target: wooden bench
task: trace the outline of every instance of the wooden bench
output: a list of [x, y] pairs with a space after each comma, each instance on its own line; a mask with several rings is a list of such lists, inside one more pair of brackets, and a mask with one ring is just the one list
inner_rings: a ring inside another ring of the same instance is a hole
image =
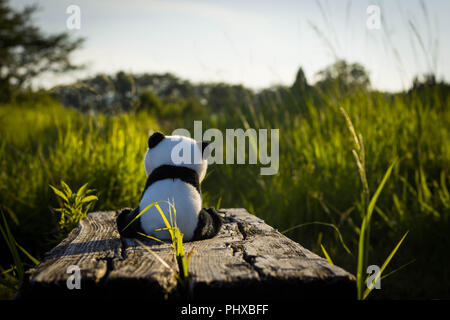
[[[212, 239], [184, 243], [186, 253], [193, 249], [194, 253], [191, 257], [189, 268], [193, 298], [197, 300], [245, 299], [254, 300], [317, 298], [347, 298], [354, 299], [356, 295], [355, 277], [341, 268], [330, 264], [324, 259], [284, 236], [260, 219], [243, 209], [221, 209], [220, 213], [225, 221], [220, 233]], [[115, 222], [117, 212], [112, 211], [90, 213], [59, 245], [48, 252], [40, 264], [27, 272], [27, 276], [16, 298], [55, 298], [78, 297], [120, 298], [183, 299], [174, 272], [165, 266], [133, 239], [120, 238]], [[144, 243], [177, 271], [177, 266], [172, 249], [169, 244], [149, 240]], [[67, 280], [71, 274], [67, 270], [70, 265], [79, 266], [81, 273], [81, 289], [68, 289]]]

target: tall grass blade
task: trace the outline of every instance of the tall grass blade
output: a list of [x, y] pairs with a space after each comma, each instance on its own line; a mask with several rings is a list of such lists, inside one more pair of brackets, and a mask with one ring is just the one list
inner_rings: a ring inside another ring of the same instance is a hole
[[37, 265], [41, 262], [38, 260], [34, 257], [26, 250], [16, 242], [15, 243], [15, 244], [20, 250], [21, 251], [36, 265]]
[[352, 255], [352, 253], [344, 241], [341, 233], [338, 228], [338, 227], [331, 223], [327, 223], [318, 221], [314, 221], [312, 222], [306, 223], [293, 226], [280, 232], [282, 234], [284, 234], [291, 231], [305, 226], [314, 225], [322, 225], [327, 226], [333, 228], [336, 232], [338, 236], [340, 242], [345, 251], [351, 255]]
[[415, 259], [412, 260], [395, 269], [387, 274], [386, 274], [380, 278], [382, 280], [388, 277], [405, 268], [409, 265], [415, 262], [417, 260]]
[[366, 215], [368, 221], [370, 222], [371, 217], [377, 201], [379, 197], [379, 196], [391, 174], [392, 170], [397, 163], [399, 158], [395, 158], [393, 162], [389, 167], [384, 176], [376, 191], [371, 199], [369, 203], [368, 208]]
[[10, 231], [8, 224], [4, 215], [3, 210], [2, 212], [3, 226], [0, 225], [0, 231], [9, 249], [12, 256], [15, 267], [17, 271], [18, 278], [19, 282], [22, 282], [24, 274], [24, 269], [23, 264], [16, 246], [16, 242], [11, 232]]
[[372, 197], [367, 208], [367, 212], [366, 212], [362, 222], [358, 246], [357, 273], [357, 295], [358, 299], [363, 299], [363, 288], [364, 282], [363, 273], [367, 265], [368, 254], [370, 243], [370, 223], [372, 214], [379, 196], [391, 174], [393, 168], [397, 162], [397, 157], [390, 166], [386, 172], [383, 178], [376, 191]]
[[331, 258], [326, 250], [322, 244], [320, 244], [322, 251], [324, 254], [326, 258], [331, 265], [335, 265], [334, 264]]
[[367, 219], [368, 218], [364, 217], [362, 222], [361, 227], [358, 246], [357, 271], [357, 296], [358, 300], [362, 300], [363, 286], [363, 273], [364, 265], [365, 265], [364, 261], [366, 250], [368, 250], [366, 243], [366, 233]]
[[367, 297], [373, 289], [374, 284], [376, 283], [381, 276], [384, 271], [396, 253], [409, 232], [410, 231], [407, 231], [386, 259], [377, 275], [373, 280], [371, 284], [364, 292], [362, 299], [366, 299]]

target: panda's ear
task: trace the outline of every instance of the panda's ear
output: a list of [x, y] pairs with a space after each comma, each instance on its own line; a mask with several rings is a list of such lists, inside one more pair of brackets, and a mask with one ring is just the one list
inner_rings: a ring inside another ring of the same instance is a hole
[[161, 141], [165, 138], [165, 135], [163, 133], [159, 132], [155, 132], [149, 137], [148, 142], [148, 147], [149, 149], [153, 148]]

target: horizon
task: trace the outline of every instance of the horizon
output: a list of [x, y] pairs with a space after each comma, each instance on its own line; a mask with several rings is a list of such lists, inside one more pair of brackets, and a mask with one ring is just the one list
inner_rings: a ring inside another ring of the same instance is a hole
[[[32, 82], [33, 86], [46, 88], [71, 82], [101, 73], [114, 74], [119, 71], [136, 74], [147, 73], [169, 73], [193, 83], [222, 82], [258, 90], [276, 85], [291, 85], [299, 68], [303, 68], [309, 83], [315, 83], [317, 72], [339, 59], [360, 63], [368, 71], [373, 89], [390, 92], [404, 91], [411, 86], [413, 77], [433, 72], [439, 80], [450, 81], [450, 67], [443, 64], [450, 51], [449, 39], [440, 36], [440, 31], [450, 29], [450, 22], [444, 15], [450, 11], [450, 3], [441, 0], [408, 2], [399, 0], [374, 4], [369, 1], [304, 1], [300, 3], [284, 0], [274, 5], [269, 1], [244, 1], [149, 1], [137, 0], [124, 4], [116, 0], [105, 2], [47, 0], [38, 4], [39, 8], [34, 17], [36, 24], [47, 33], [67, 32], [75, 37], [84, 37], [86, 41], [83, 47], [73, 54], [73, 62], [88, 65], [87, 69], [64, 75], [45, 75]], [[80, 29], [68, 29], [67, 20], [70, 15], [66, 11], [70, 4], [80, 7]], [[368, 6], [375, 5], [380, 9], [380, 25], [373, 29], [368, 26], [369, 20], [377, 18]], [[37, 2], [30, 0], [12, 0], [11, 5], [18, 9]]]

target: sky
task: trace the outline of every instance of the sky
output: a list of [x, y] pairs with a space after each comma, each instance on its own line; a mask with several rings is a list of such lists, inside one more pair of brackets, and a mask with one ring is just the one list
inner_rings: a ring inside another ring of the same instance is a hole
[[[406, 89], [410, 86], [414, 76], [434, 71], [442, 79], [450, 81], [450, 37], [446, 36], [446, 30], [450, 30], [450, 0], [429, 0], [425, 1], [405, 0], [368, 1], [364, 0], [306, 0], [302, 1], [280, 0], [126, 0], [41, 0], [34, 22], [47, 33], [67, 32], [75, 37], [85, 37], [86, 41], [81, 49], [73, 54], [73, 61], [88, 66], [85, 70], [63, 76], [45, 75], [34, 82], [35, 86], [49, 87], [100, 73], [112, 74], [120, 70], [136, 73], [157, 73], [170, 72], [181, 78], [196, 82], [224, 82], [243, 85], [255, 89], [260, 89], [275, 85], [291, 85], [299, 67], [303, 68], [309, 82], [314, 83], [317, 79], [317, 72], [339, 59], [360, 63], [369, 71], [372, 86], [378, 90], [395, 91]], [[67, 22], [72, 14], [66, 12], [69, 5], [76, 5], [80, 10], [80, 29], [68, 29]], [[11, 0], [10, 5], [19, 9], [37, 0]]]

